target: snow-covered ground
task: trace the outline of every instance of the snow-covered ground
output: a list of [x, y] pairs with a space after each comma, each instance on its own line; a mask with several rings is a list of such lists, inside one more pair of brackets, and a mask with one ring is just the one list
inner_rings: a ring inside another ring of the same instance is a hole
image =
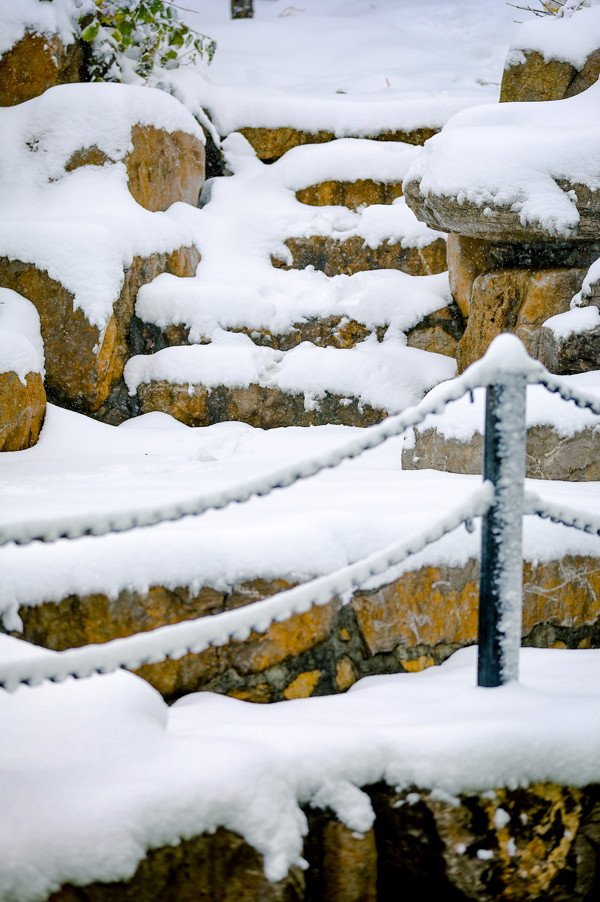
[[[205, 693], [186, 698], [170, 708], [139, 678], [121, 673], [0, 694], [3, 740], [0, 744], [0, 900], [37, 902], [64, 883], [129, 877], [147, 849], [223, 825], [238, 831], [266, 855], [267, 875], [276, 880], [299, 858], [305, 823], [299, 802], [332, 807], [353, 830], [367, 830], [373, 817], [367, 799], [356, 787], [382, 779], [399, 786], [417, 785], [452, 793], [549, 780], [579, 785], [600, 780], [600, 652], [524, 650], [520, 683], [492, 691], [476, 688], [474, 651], [466, 650], [427, 672], [364, 680], [342, 697], [296, 701], [263, 707]], [[238, 126], [275, 124], [355, 136], [381, 129], [443, 124], [453, 111], [497, 99], [503, 61], [514, 30], [515, 10], [500, 0], [296, 0], [255, 0], [256, 20], [229, 22], [226, 0], [186, 0], [190, 24], [218, 39], [219, 47], [210, 71], [180, 70], [176, 87], [191, 109], [207, 106], [222, 134]], [[427, 526], [480, 485], [479, 477], [400, 469], [401, 439], [394, 439], [358, 459], [272, 495], [197, 518], [116, 535], [0, 549], [4, 627], [18, 628], [18, 607], [77, 593], [104, 592], [114, 597], [124, 586], [142, 591], [151, 584], [225, 587], [260, 576], [305, 580], [329, 572]], [[150, 414], [113, 428], [49, 405], [39, 445], [29, 450], [0, 456], [1, 524], [65, 515], [103, 513], [180, 500], [241, 482], [340, 444], [360, 430], [332, 426], [263, 431], [234, 422], [193, 430], [161, 414]], [[219, 287], [218, 245], [224, 224], [206, 210], [204, 233], [197, 212], [178, 205], [169, 216], [205, 244], [202, 267], [213, 293], [163, 277], [168, 312], [161, 314], [152, 285], [139, 298], [148, 319], [176, 322], [177, 307], [200, 310], [192, 327], [210, 333], [227, 325], [226, 310], [210, 311], [211, 298], [234, 304], [230, 324], [238, 324], [245, 299], [263, 299], [244, 324], [257, 328], [275, 320], [281, 330], [293, 320], [291, 312], [332, 315], [340, 298], [350, 295], [368, 325], [388, 316], [397, 330], [409, 328], [418, 312], [434, 310], [447, 289], [444, 276], [409, 281], [400, 274], [361, 274], [329, 281], [319, 273], [276, 273], [265, 284], [266, 258], [281, 237], [261, 212], [253, 240], [261, 249], [236, 272], [225, 257], [227, 280]], [[600, 538], [528, 517], [525, 528], [525, 557], [545, 561], [568, 552], [600, 555]], [[461, 529], [422, 553], [413, 563], [461, 563], [477, 551], [478, 537]], [[543, 483], [541, 495], [592, 512], [600, 502], [598, 484]], [[298, 175], [284, 161], [272, 168], [271, 187], [287, 228], [292, 223]], [[365, 214], [338, 211], [336, 220], [320, 212], [326, 228], [365, 235]], [[52, 654], [0, 636], [2, 662]], [[230, 180], [266, 179], [265, 167], [250, 158], [239, 139], [240, 174]], [[24, 0], [21, 10], [54, 14], [47, 4]], [[393, 314], [386, 289], [406, 298]], [[323, 167], [327, 151], [318, 151], [305, 164]], [[284, 308], [283, 277], [290, 290], [290, 311]], [[13, 15], [11, 39], [19, 32]]]

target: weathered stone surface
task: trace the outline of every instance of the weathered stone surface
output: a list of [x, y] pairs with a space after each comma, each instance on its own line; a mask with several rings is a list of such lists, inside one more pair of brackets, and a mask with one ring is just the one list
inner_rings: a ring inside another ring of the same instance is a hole
[[441, 273], [446, 270], [446, 255], [445, 240], [441, 238], [436, 239], [430, 244], [422, 248], [403, 248], [401, 244], [387, 241], [372, 249], [358, 235], [341, 241], [327, 236], [312, 236], [299, 238], [289, 238], [285, 242], [293, 257], [290, 265], [272, 256], [272, 265], [282, 269], [301, 269], [311, 266], [329, 276], [344, 274], [351, 275], [358, 272], [377, 269], [395, 269], [417, 276]]
[[483, 273], [493, 268], [493, 262], [491, 258], [491, 247], [489, 243], [479, 239], [475, 239], [456, 234], [449, 234], [447, 238], [447, 261], [450, 287], [454, 300], [460, 309], [464, 317], [468, 317], [471, 293], [474, 280]]
[[[258, 703], [345, 691], [356, 680], [372, 674], [420, 670], [442, 662], [456, 649], [476, 642], [478, 591], [478, 563], [472, 559], [462, 567], [426, 567], [403, 574], [394, 582], [374, 592], [357, 592], [351, 604], [342, 606], [337, 599], [280, 624], [272, 624], [265, 634], [252, 634], [246, 642], [236, 641], [176, 660], [141, 666], [137, 672], [150, 682], [168, 701], [197, 690], [215, 691]], [[170, 623], [220, 613], [289, 588], [289, 581], [257, 579], [222, 593], [206, 587], [197, 592], [156, 586], [143, 593], [123, 590], [115, 600], [102, 595], [70, 596], [59, 602], [19, 608], [24, 630], [18, 637], [39, 645], [59, 650], [92, 642], [101, 642]], [[595, 557], [566, 556], [559, 561], [536, 564], [525, 562], [524, 620], [523, 625], [524, 644], [537, 647], [600, 647], [600, 568]]]
[[41, 375], [33, 372], [26, 375], [26, 384], [24, 385], [15, 372], [0, 373], [0, 451], [19, 451], [33, 446], [37, 442], [45, 414], [46, 404], [46, 395]]
[[[134, 199], [142, 206], [151, 211], [163, 211], [176, 202], [184, 202], [196, 206], [204, 183], [205, 165], [205, 155], [204, 146], [196, 136], [180, 131], [170, 132], [150, 126], [134, 125], [131, 131], [131, 141], [133, 148], [124, 159], [128, 176], [128, 188]], [[116, 162], [94, 145], [76, 151], [67, 162], [65, 169], [68, 173], [82, 166], [91, 165], [101, 166], [108, 162]]]
[[66, 885], [49, 897], [48, 902], [302, 902], [305, 898], [305, 881], [303, 872], [298, 868], [292, 868], [287, 877], [277, 883], [270, 883], [264, 875], [262, 856], [235, 833], [219, 827], [214, 833], [184, 840], [177, 845], [150, 850], [130, 879], [122, 882], [96, 883], [81, 887]]
[[377, 890], [377, 850], [373, 828], [364, 834], [355, 833], [335, 819], [330, 811], [307, 811], [309, 826], [309, 834], [305, 842], [304, 856], [310, 865], [306, 873], [306, 899], [327, 902], [374, 902], [378, 899]]
[[[275, 160], [294, 147], [309, 144], [328, 143], [336, 138], [333, 132], [321, 130], [315, 133], [304, 132], [290, 127], [271, 128], [261, 127], [244, 127], [238, 130], [248, 141], [254, 149], [259, 159], [269, 161]], [[407, 131], [400, 130], [365, 136], [361, 135], [356, 137], [368, 137], [373, 140], [388, 141], [397, 141], [414, 145], [421, 145], [440, 130], [438, 129], [422, 127]]]
[[553, 60], [545, 60], [542, 54], [536, 51], [524, 51], [522, 55], [523, 62], [507, 66], [504, 70], [501, 85], [500, 102], [515, 102], [546, 101], [563, 99], [567, 95], [567, 91], [578, 71], [568, 62]]
[[327, 205], [343, 205], [354, 210], [363, 205], [389, 204], [402, 195], [402, 182], [378, 182], [371, 179], [363, 179], [352, 182], [342, 181], [325, 181], [307, 187], [296, 192], [296, 197], [300, 202], [310, 205], [322, 206]]
[[536, 51], [524, 51], [522, 55], [523, 61], [505, 68], [502, 80], [500, 102], [520, 102], [558, 100], [581, 93], [597, 81], [600, 71], [600, 49], [593, 52], [586, 60], [582, 69], [578, 70], [568, 62], [544, 59], [543, 55]]
[[600, 326], [563, 337], [559, 336], [549, 328], [543, 327], [540, 333], [538, 352], [539, 359], [550, 372], [563, 375], [582, 373], [600, 369]]
[[500, 270], [484, 273], [474, 280], [471, 295], [467, 327], [458, 348], [457, 359], [459, 371], [463, 370], [471, 363], [483, 356], [493, 338], [504, 332], [513, 332], [521, 339], [532, 356], [537, 357], [543, 323], [550, 317], [568, 310], [571, 299], [581, 286], [586, 271], [577, 269], [559, 269], [534, 271], [524, 270]]
[[457, 305], [451, 304], [426, 316], [421, 322], [407, 332], [407, 346], [455, 358], [459, 342], [465, 332], [465, 323], [462, 313]]
[[375, 827], [378, 856], [378, 899], [388, 902], [401, 898], [424, 898], [497, 902], [502, 899], [517, 902], [592, 900], [599, 887], [598, 863], [592, 852], [597, 832], [599, 790], [595, 785], [580, 789], [539, 782], [517, 790], [498, 789], [481, 794], [463, 795], [447, 801], [417, 790], [397, 794], [382, 786], [373, 787], [370, 792], [377, 817]]
[[[471, 559], [462, 567], [432, 566], [408, 572], [395, 582], [374, 592], [357, 594], [351, 602], [363, 640], [371, 655], [390, 652], [400, 646], [410, 649], [430, 649], [437, 662], [455, 648], [476, 643], [479, 569], [477, 561]], [[543, 563], [524, 561], [523, 637], [527, 637], [536, 629], [536, 625], [549, 623], [575, 630], [595, 622], [600, 614], [600, 573], [596, 559], [584, 556], [567, 555], [560, 560]], [[558, 634], [553, 632], [544, 634], [538, 630], [527, 644], [554, 645]], [[585, 638], [583, 633], [572, 640], [575, 648]]]
[[[419, 219], [434, 229], [493, 242], [529, 242], [554, 240], [557, 236], [548, 232], [541, 223], [529, 222], [524, 225], [520, 219], [520, 213], [509, 206], [497, 205], [480, 206], [473, 202], [457, 196], [435, 195], [421, 195], [418, 181], [404, 182], [404, 191], [407, 203]], [[570, 240], [595, 240], [600, 232], [600, 191], [595, 191], [583, 185], [557, 179], [557, 183], [565, 192], [573, 191], [576, 198], [576, 206], [579, 213], [579, 221], [568, 236]]]
[[[600, 480], [600, 426], [596, 429], [588, 428], [569, 436], [563, 436], [550, 426], [535, 426], [528, 429], [527, 438], [526, 475], [531, 478], [573, 481], [591, 481]], [[402, 454], [402, 469], [433, 469], [459, 473], [482, 474], [483, 438], [481, 432], [476, 432], [469, 441], [460, 441], [443, 435], [434, 428], [415, 431], [415, 443], [413, 448], [404, 448]]]
[[61, 84], [77, 82], [85, 80], [84, 54], [81, 43], [75, 42], [66, 47], [58, 37], [26, 32], [23, 38], [0, 57], [0, 106], [8, 106], [18, 104], [43, 94], [50, 87]]
[[304, 393], [288, 394], [281, 390], [255, 384], [245, 388], [231, 388], [224, 386], [208, 389], [201, 385], [175, 384], [162, 381], [139, 384], [137, 394], [140, 414], [155, 411], [166, 412], [190, 426], [204, 426], [219, 422], [234, 420], [248, 423], [254, 427], [267, 429], [288, 426], [308, 426], [332, 423], [341, 425], [366, 426], [380, 421], [387, 415], [385, 411], [361, 404], [355, 397], [351, 400], [327, 393], [313, 408], [306, 410]]
[[72, 408], [86, 412], [97, 412], [121, 378], [125, 363], [130, 355], [128, 347], [129, 332], [136, 296], [141, 285], [153, 280], [159, 273], [166, 272], [181, 276], [192, 276], [200, 259], [195, 247], [184, 247], [170, 254], [156, 254], [146, 258], [135, 257], [131, 265], [124, 273], [124, 282], [105, 333], [101, 338], [98, 328], [90, 324], [81, 309], [75, 309], [73, 295], [46, 272], [30, 264], [4, 257], [0, 258], [0, 285], [17, 291], [33, 303], [39, 312], [46, 357], [46, 384], [50, 398]]

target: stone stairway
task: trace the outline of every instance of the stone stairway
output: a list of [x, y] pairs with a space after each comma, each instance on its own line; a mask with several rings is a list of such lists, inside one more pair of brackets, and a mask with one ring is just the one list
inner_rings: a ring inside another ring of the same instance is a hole
[[[159, 278], [138, 295], [136, 327], [144, 355], [130, 359], [124, 376], [136, 410], [169, 412], [189, 425], [204, 425], [234, 418], [261, 427], [323, 424], [368, 425], [417, 401], [428, 387], [452, 375], [455, 349], [463, 330], [462, 318], [447, 289], [444, 236], [421, 226], [403, 201], [401, 183], [416, 149], [408, 144], [360, 139], [343, 139], [295, 147], [267, 167], [238, 133], [223, 143], [233, 175], [211, 179], [203, 195], [204, 205], [198, 215], [198, 245], [203, 256], [195, 279]], [[219, 229], [229, 236], [227, 251], [215, 236]]]

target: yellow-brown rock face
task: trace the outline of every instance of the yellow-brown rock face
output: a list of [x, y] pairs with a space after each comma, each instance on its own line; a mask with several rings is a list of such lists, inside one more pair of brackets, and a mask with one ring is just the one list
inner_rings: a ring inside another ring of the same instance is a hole
[[522, 62], [506, 67], [503, 74], [500, 98], [501, 102], [521, 102], [558, 100], [581, 93], [594, 84], [600, 74], [600, 49], [590, 54], [580, 71], [568, 62], [553, 60], [545, 60], [542, 54], [536, 51], [526, 51], [522, 53]]
[[25, 386], [14, 372], [0, 373], [0, 451], [20, 451], [35, 445], [38, 439], [46, 410], [46, 394], [40, 373], [27, 373]]
[[106, 400], [112, 388], [120, 379], [128, 356], [128, 334], [137, 292], [141, 285], [153, 280], [159, 273], [166, 272], [186, 276], [194, 275], [199, 259], [198, 251], [193, 247], [180, 249], [170, 254], [157, 254], [147, 258], [136, 257], [124, 274], [124, 283], [113, 309], [113, 315], [102, 337], [97, 327], [90, 324], [81, 309], [75, 309], [73, 295], [46, 272], [26, 263], [0, 257], [0, 285], [17, 291], [33, 303], [39, 312], [46, 357], [46, 383], [51, 397], [78, 410], [89, 412], [97, 411]]
[[300, 202], [310, 205], [322, 206], [327, 205], [343, 205], [354, 210], [363, 205], [384, 204], [390, 204], [403, 193], [401, 182], [377, 182], [371, 179], [363, 179], [352, 182], [336, 181], [326, 181], [309, 186], [296, 192], [296, 197]]
[[219, 386], [209, 389], [202, 385], [177, 384], [164, 381], [139, 384], [137, 391], [140, 413], [156, 411], [167, 413], [189, 426], [206, 426], [214, 423], [233, 420], [247, 423], [257, 428], [269, 429], [290, 426], [308, 426], [330, 424], [357, 426], [367, 426], [380, 421], [387, 415], [386, 411], [361, 404], [356, 397], [350, 401], [338, 395], [327, 394], [308, 410], [305, 406], [304, 393], [287, 393], [279, 389], [253, 384], [244, 388], [231, 388], [227, 386]]
[[568, 311], [572, 296], [579, 290], [585, 274], [585, 270], [575, 269], [535, 270], [516, 269], [492, 271], [483, 274], [474, 279], [472, 287], [467, 328], [458, 348], [457, 361], [460, 372], [483, 355], [494, 337], [506, 331], [513, 332], [521, 339], [532, 356], [537, 357], [543, 323], [551, 316]]
[[48, 88], [61, 84], [77, 82], [84, 80], [84, 59], [81, 44], [75, 42], [65, 47], [57, 36], [49, 36], [27, 32], [22, 39], [0, 57], [0, 106], [8, 106], [18, 104], [43, 94]]
[[442, 237], [421, 248], [402, 247], [402, 243], [386, 241], [374, 248], [369, 247], [363, 239], [357, 236], [342, 240], [326, 236], [317, 236], [290, 238], [284, 242], [292, 255], [291, 266], [273, 257], [272, 262], [277, 268], [288, 269], [293, 268], [302, 269], [311, 266], [329, 276], [342, 275], [352, 275], [358, 272], [379, 269], [395, 269], [416, 276], [436, 274], [446, 271], [446, 242]]
[[[180, 131], [170, 132], [150, 126], [135, 125], [131, 132], [131, 141], [133, 148], [124, 159], [128, 176], [128, 188], [135, 201], [150, 211], [163, 211], [176, 202], [184, 202], [196, 206], [204, 182], [205, 166], [205, 147], [196, 136]], [[114, 161], [95, 145], [80, 149], [73, 154], [65, 166], [67, 173], [87, 164], [100, 166]]]
[[[305, 132], [289, 127], [272, 128], [258, 127], [245, 127], [238, 130], [245, 137], [254, 149], [259, 159], [270, 161], [277, 159], [293, 147], [309, 144], [328, 143], [336, 138], [333, 132], [321, 131], [314, 133]], [[423, 127], [407, 131], [395, 131], [366, 136], [374, 140], [389, 141], [398, 141], [414, 145], [421, 145], [432, 136], [437, 133], [438, 129]]]
[[489, 243], [480, 239], [469, 238], [458, 234], [449, 234], [447, 238], [447, 261], [450, 287], [454, 300], [460, 309], [464, 317], [468, 317], [470, 300], [474, 280], [480, 275], [494, 267], [491, 256]]

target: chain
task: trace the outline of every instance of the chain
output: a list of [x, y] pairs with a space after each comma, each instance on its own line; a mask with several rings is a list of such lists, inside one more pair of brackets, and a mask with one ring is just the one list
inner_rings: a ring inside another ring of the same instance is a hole
[[221, 646], [234, 639], [244, 641], [252, 631], [263, 633], [276, 621], [284, 621], [295, 614], [304, 613], [314, 606], [324, 605], [357, 589], [372, 577], [382, 574], [464, 524], [469, 528], [473, 517], [482, 516], [489, 508], [493, 495], [492, 483], [484, 483], [468, 500], [436, 522], [428, 529], [409, 539], [389, 545], [384, 549], [332, 573], [242, 608], [207, 617], [177, 623], [102, 644], [70, 649], [0, 666], [0, 685], [12, 692], [21, 684], [37, 685], [44, 680], [59, 682], [71, 677], [83, 678], [95, 673], [109, 673], [121, 668], [136, 669], [144, 664], [153, 663], [170, 658], [176, 660], [189, 653], [197, 654], [211, 646]]

